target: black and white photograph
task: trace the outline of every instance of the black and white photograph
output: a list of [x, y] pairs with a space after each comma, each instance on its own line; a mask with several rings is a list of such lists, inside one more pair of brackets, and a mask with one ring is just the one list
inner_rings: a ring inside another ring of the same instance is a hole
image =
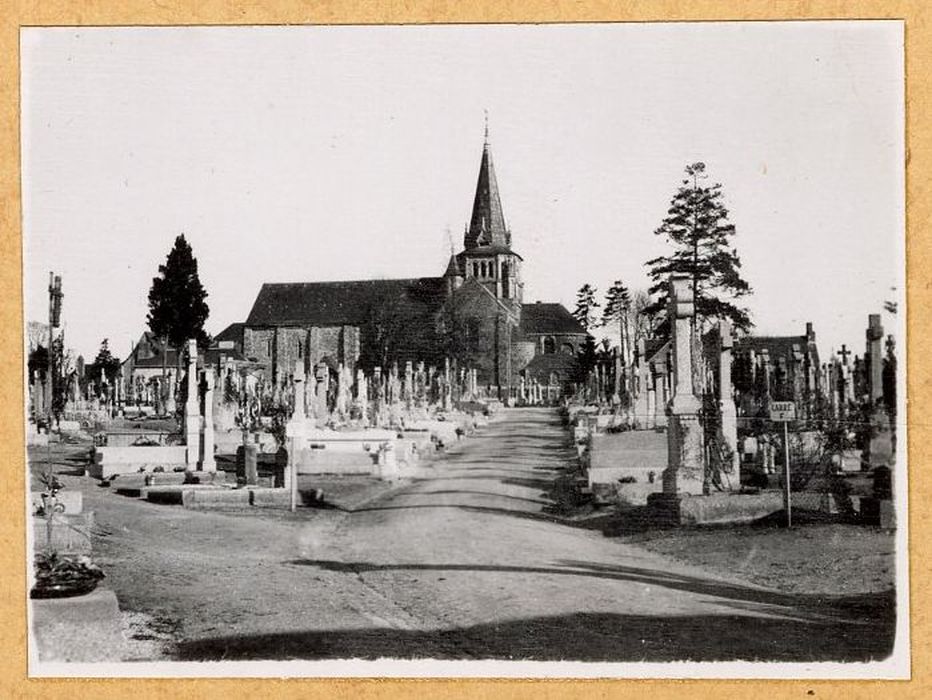
[[20, 30], [24, 376], [29, 674], [33, 676], [233, 677], [910, 678], [907, 550], [904, 23], [890, 20], [553, 24], [25, 27]]

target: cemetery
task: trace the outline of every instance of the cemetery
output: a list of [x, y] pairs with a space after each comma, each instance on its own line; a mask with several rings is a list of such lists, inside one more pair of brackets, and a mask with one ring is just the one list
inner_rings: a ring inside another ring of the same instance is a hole
[[[61, 328], [61, 277], [50, 275], [48, 326], [30, 350], [26, 438], [31, 470], [34, 624], [39, 652], [45, 660], [92, 661], [131, 657], [127, 613], [164, 614], [177, 631], [174, 659], [259, 658], [270, 649], [289, 658], [329, 653], [333, 637], [391, 619], [389, 636], [362, 634], [354, 643], [382, 642], [373, 653], [394, 653], [396, 632], [447, 623], [463, 609], [484, 620], [485, 608], [500, 605], [501, 620], [520, 613], [537, 625], [591, 626], [576, 616], [582, 601], [611, 608], [610, 628], [641, 620], [641, 635], [657, 634], [653, 620], [643, 621], [641, 595], [682, 597], [665, 603], [694, 615], [706, 614], [708, 590], [722, 602], [714, 624], [746, 625], [748, 648], [712, 650], [715, 660], [755, 655], [757, 617], [734, 621], [732, 599], [779, 608], [797, 624], [820, 624], [825, 590], [837, 584], [865, 594], [886, 631], [864, 643], [843, 598], [826, 635], [808, 633], [796, 659], [833, 659], [838, 638], [845, 658], [864, 660], [884, 653], [892, 632], [892, 553], [885, 550], [897, 526], [896, 347], [876, 312], [866, 315], [864, 354], [820, 357], [812, 322], [799, 335], [755, 336], [746, 311], [726, 301], [749, 293], [733, 251], [714, 264], [735, 266], [718, 286], [700, 287], [697, 236], [671, 213], [667, 237], [689, 244], [694, 275], [684, 273], [681, 257], [649, 261], [651, 287], [636, 304], [620, 280], [611, 288], [601, 323], [593, 318], [595, 288], [585, 284], [572, 314], [559, 303], [524, 303], [521, 263], [503, 216], [486, 131], [472, 217], [443, 277], [262, 284], [249, 316], [210, 339], [203, 327], [208, 311], [191, 248], [181, 234], [150, 289], [148, 329], [121, 364], [105, 340], [93, 364], [67, 354]], [[811, 543], [819, 527], [838, 528], [854, 556], [874, 557], [861, 570], [839, 565], [830, 548]], [[716, 189], [696, 186], [705, 165], [686, 167], [712, 221], [727, 218]], [[512, 659], [495, 626], [475, 632], [480, 651]], [[250, 634], [220, 635], [216, 617], [252, 625]], [[328, 614], [329, 637], [293, 629]], [[618, 342], [595, 342], [594, 329], [618, 325]], [[527, 596], [527, 576], [541, 576], [549, 593]], [[435, 650], [430, 636], [413, 640], [412, 655]], [[793, 599], [784, 589], [801, 576], [809, 587]], [[573, 614], [554, 615], [549, 592]], [[555, 643], [538, 652], [562, 658], [565, 648]], [[708, 234], [723, 248], [723, 224]], [[463, 593], [440, 584], [459, 576]], [[733, 575], [738, 551], [748, 572]], [[690, 639], [689, 654], [711, 653]], [[183, 300], [164, 293], [164, 287], [183, 289]], [[763, 579], [769, 593], [744, 588]], [[269, 645], [268, 632], [292, 635]], [[712, 556], [689, 546], [703, 540]], [[86, 632], [92, 645], [75, 643]]]
[[[728, 322], [721, 322], [695, 343], [690, 323], [694, 311], [688, 279], [670, 279], [670, 318], [674, 319], [670, 341], [650, 355], [642, 344], [632, 367], [625, 368], [616, 352], [593, 375], [579, 398], [565, 408], [586, 482], [583, 488], [597, 504], [644, 509], [655, 522], [693, 525], [750, 522], [786, 511], [788, 500], [798, 511], [893, 529], [896, 523], [892, 502], [892, 477], [895, 461], [893, 428], [895, 352], [891, 336], [885, 339], [879, 313], [868, 315], [865, 353], [849, 364], [847, 348], [824, 364], [804, 346], [816, 337], [810, 323], [804, 336], [779, 339], [734, 338]], [[772, 358], [767, 346], [790, 340], [791, 355]], [[780, 406], [791, 411], [787, 416], [774, 415]]]

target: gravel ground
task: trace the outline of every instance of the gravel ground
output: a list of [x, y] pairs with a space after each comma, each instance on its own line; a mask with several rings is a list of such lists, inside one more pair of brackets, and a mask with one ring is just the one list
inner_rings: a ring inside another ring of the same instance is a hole
[[[550, 514], [552, 486], [572, 460], [564, 428], [551, 410], [513, 410], [421, 471], [418, 478], [390, 486], [367, 479], [318, 480], [332, 507], [299, 509], [296, 514], [260, 509], [230, 513], [186, 510], [118, 496], [81, 474], [88, 446], [66, 445], [54, 449], [54, 461], [68, 488], [80, 488], [98, 523], [93, 552], [126, 613], [127, 657], [191, 660], [386, 657], [567, 659], [624, 661], [684, 659], [865, 660], [887, 656], [893, 643], [892, 540], [884, 532], [824, 525], [799, 527], [790, 532], [753, 528], [706, 531], [662, 531], [608, 538], [593, 522], [568, 523]], [[36, 471], [46, 451], [30, 450]]]

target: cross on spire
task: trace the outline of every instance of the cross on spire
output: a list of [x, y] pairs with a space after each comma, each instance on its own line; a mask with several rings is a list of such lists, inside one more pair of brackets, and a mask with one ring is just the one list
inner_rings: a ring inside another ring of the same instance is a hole
[[488, 109], [484, 109], [484, 146], [488, 147], [489, 143], [489, 120]]

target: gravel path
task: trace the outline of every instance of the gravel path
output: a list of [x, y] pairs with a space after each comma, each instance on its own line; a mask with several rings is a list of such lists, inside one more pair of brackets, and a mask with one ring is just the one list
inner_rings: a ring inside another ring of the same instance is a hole
[[177, 643], [163, 646], [170, 657], [183, 660], [396, 657], [610, 660], [864, 660], [886, 656], [892, 646], [892, 617], [878, 618], [879, 599], [869, 596], [833, 600], [757, 587], [603, 535], [600, 531], [567, 525], [544, 513], [548, 489], [570, 458], [565, 432], [553, 410], [512, 410], [423, 471], [421, 478], [350, 510], [303, 510], [297, 514], [241, 515], [189, 511], [116, 497], [100, 487], [84, 485], [102, 531], [94, 550], [124, 608], [146, 615], [163, 635], [168, 628]]

